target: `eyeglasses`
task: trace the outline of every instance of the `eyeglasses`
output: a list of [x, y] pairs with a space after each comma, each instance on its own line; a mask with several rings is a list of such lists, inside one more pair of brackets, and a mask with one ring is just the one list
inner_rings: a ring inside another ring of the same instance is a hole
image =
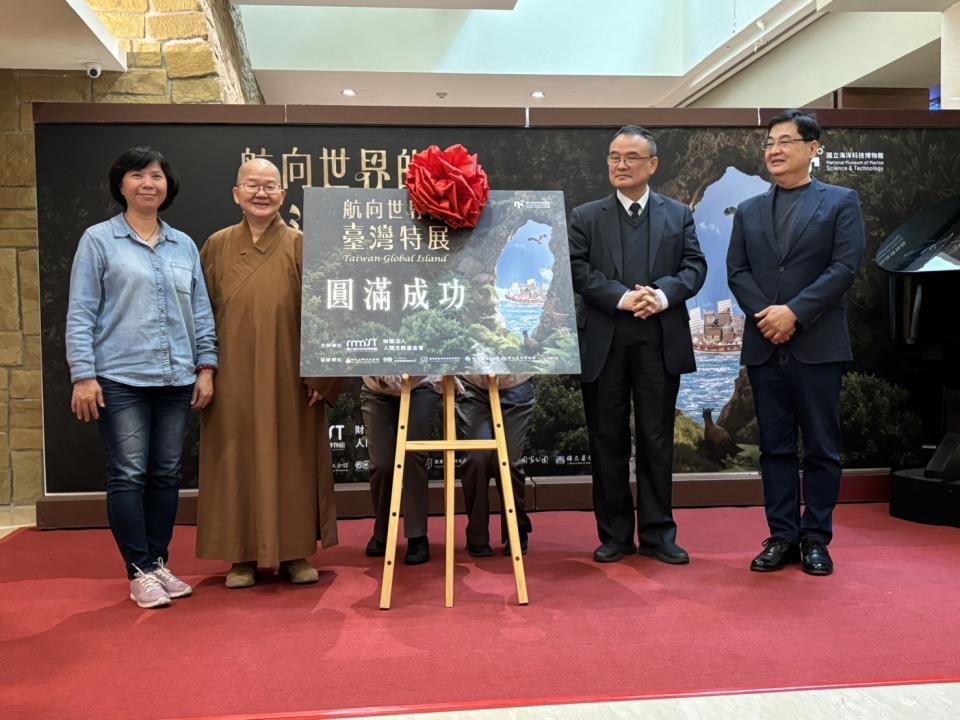
[[275, 195], [283, 189], [275, 183], [260, 184], [253, 182], [245, 182], [237, 186], [243, 188], [249, 192], [254, 194], [258, 193], [261, 189], [269, 196]]
[[765, 152], [776, 148], [788, 148], [794, 144], [812, 142], [801, 138], [781, 138], [777, 140], [768, 139], [761, 143], [761, 147]]
[[649, 159], [653, 157], [652, 155], [643, 156], [630, 154], [624, 156], [614, 153], [612, 153], [607, 156], [607, 163], [612, 166], [616, 166], [623, 162], [628, 167], [632, 166], [641, 161]]

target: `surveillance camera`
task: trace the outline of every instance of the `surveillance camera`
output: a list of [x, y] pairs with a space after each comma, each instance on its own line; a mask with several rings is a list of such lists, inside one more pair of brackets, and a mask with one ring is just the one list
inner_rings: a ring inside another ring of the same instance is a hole
[[85, 68], [87, 76], [92, 79], [95, 79], [101, 76], [102, 72], [102, 67], [100, 63], [95, 63], [91, 62], [85, 64]]

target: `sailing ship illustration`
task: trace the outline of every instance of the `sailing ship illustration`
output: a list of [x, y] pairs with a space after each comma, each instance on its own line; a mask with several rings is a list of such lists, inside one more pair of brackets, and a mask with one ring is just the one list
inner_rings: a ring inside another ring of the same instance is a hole
[[696, 307], [691, 310], [689, 324], [695, 351], [703, 353], [733, 353], [741, 351], [744, 325], [744, 316], [733, 314], [733, 301], [728, 298], [717, 302], [716, 312]]
[[505, 292], [504, 298], [512, 302], [531, 305], [543, 305], [546, 299], [546, 291], [537, 283], [535, 279], [528, 279], [523, 285], [515, 281]]

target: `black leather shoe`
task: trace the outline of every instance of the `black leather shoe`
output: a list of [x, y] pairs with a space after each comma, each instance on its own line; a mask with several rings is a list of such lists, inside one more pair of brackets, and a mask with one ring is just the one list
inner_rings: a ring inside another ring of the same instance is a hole
[[480, 558], [485, 558], [490, 557], [494, 554], [489, 543], [476, 544], [468, 542], [467, 545], [467, 552], [471, 557]]
[[647, 545], [641, 544], [639, 547], [639, 555], [652, 556], [664, 563], [673, 564], [687, 564], [690, 560], [688, 553], [674, 542], [665, 542], [659, 545]]
[[782, 538], [773, 536], [763, 541], [764, 550], [751, 561], [750, 570], [758, 572], [771, 572], [783, 569], [786, 564], [799, 562], [800, 556], [799, 547]]
[[408, 538], [407, 543], [407, 549], [404, 560], [405, 565], [417, 565], [426, 563], [429, 559], [429, 544], [427, 536], [418, 536], [420, 537]]
[[620, 561], [624, 556], [637, 554], [636, 547], [631, 543], [624, 545], [611, 541], [602, 544], [594, 551], [593, 560], [599, 563], [610, 563]]
[[825, 543], [817, 539], [805, 539], [801, 541], [802, 570], [808, 574], [818, 576], [824, 576], [832, 574], [833, 570], [833, 562], [830, 556]]
[[374, 536], [368, 542], [365, 549], [365, 554], [370, 557], [381, 557], [385, 555], [386, 549], [386, 540], [380, 540]]
[[[526, 555], [528, 551], [528, 539], [526, 535], [520, 535], [520, 546], [522, 555]], [[510, 545], [508, 540], [503, 547], [503, 553], [506, 557], [511, 555]]]

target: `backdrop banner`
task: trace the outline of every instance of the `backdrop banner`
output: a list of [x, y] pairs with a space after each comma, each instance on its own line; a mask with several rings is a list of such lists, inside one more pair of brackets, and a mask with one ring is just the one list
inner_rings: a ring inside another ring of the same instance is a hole
[[[82, 230], [119, 212], [108, 191], [107, 176], [112, 161], [130, 145], [151, 145], [164, 153], [181, 179], [181, 192], [163, 218], [201, 244], [212, 233], [241, 217], [230, 193], [241, 161], [263, 156], [278, 164], [288, 194], [281, 213], [290, 226], [304, 228], [305, 214], [329, 225], [307, 223], [303, 370], [313, 373], [355, 375], [396, 372], [416, 364], [417, 374], [495, 367], [553, 373], [536, 378], [536, 405], [524, 463], [530, 477], [589, 474], [590, 458], [578, 384], [576, 372], [563, 215], [577, 205], [610, 194], [605, 160], [612, 128], [377, 127], [290, 125], [121, 124], [40, 123], [36, 127], [46, 487], [49, 494], [103, 490], [104, 464], [96, 425], [76, 422], [69, 409], [71, 389], [63, 341], [71, 262]], [[884, 467], [908, 461], [921, 444], [920, 416], [940, 413], [944, 396], [930, 392], [916, 359], [899, 352], [890, 332], [888, 276], [872, 262], [878, 247], [901, 223], [923, 210], [960, 193], [960, 131], [948, 128], [865, 129], [830, 128], [812, 170], [818, 179], [858, 190], [866, 220], [867, 245], [862, 268], [847, 300], [855, 358], [842, 387], [843, 457], [847, 468]], [[655, 129], [661, 163], [651, 187], [690, 206], [710, 269], [703, 290], [688, 302], [699, 370], [683, 377], [677, 407], [675, 472], [756, 471], [758, 456], [752, 397], [738, 354], [744, 316], [726, 285], [725, 258], [735, 207], [769, 187], [760, 146], [765, 129], [737, 127], [680, 127]], [[461, 142], [478, 155], [495, 192], [473, 240], [462, 243], [457, 231], [430, 240], [439, 223], [410, 219], [402, 190], [411, 156], [432, 143], [444, 147]], [[365, 481], [367, 457], [359, 400], [360, 377], [353, 377], [331, 414], [331, 438], [337, 480]], [[185, 449], [184, 487], [196, 487], [197, 417]], [[323, 344], [375, 340], [379, 362], [367, 364], [365, 348], [323, 348]], [[451, 323], [458, 325], [449, 349], [426, 338]], [[350, 199], [364, 212], [364, 219], [344, 217]], [[402, 218], [388, 218], [391, 199], [400, 201]], [[389, 296], [378, 292], [384, 278], [391, 283]], [[355, 221], [357, 250], [348, 249]], [[514, 205], [549, 201], [550, 208]], [[353, 310], [335, 306], [350, 300]]]

